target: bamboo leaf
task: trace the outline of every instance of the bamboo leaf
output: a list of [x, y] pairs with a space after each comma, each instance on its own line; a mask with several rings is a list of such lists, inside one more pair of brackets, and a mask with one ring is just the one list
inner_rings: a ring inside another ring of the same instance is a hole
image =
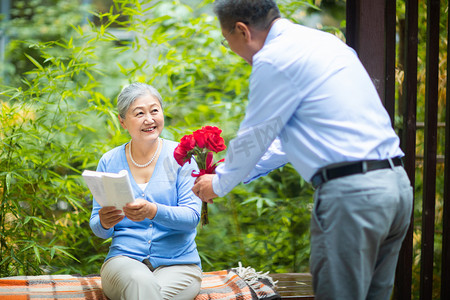
[[41, 64], [32, 57], [29, 55], [25, 53], [23, 54], [37, 67], [40, 71], [44, 71], [44, 69]]
[[59, 252], [68, 257], [69, 257], [74, 260], [78, 262], [80, 262], [79, 260], [66, 250], [67, 249], [68, 249], [67, 247], [55, 246], [54, 247], [52, 247], [56, 250], [55, 251]]
[[33, 248], [35, 256], [35, 257], [39, 264], [41, 262], [41, 258], [39, 249], [36, 244], [35, 246], [34, 244]]
[[11, 173], [7, 173], [5, 178], [6, 188], [5, 194], [8, 194], [10, 189], [11, 181], [12, 177]]

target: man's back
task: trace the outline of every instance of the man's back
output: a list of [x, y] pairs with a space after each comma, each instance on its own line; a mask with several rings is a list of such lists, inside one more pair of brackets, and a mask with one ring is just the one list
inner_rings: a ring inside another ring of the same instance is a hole
[[367, 159], [382, 159], [403, 155], [399, 147], [399, 140], [392, 128], [389, 117], [382, 104], [370, 78], [353, 50], [331, 34], [293, 24], [286, 20], [279, 20], [273, 26], [267, 38], [264, 47], [253, 57], [253, 68], [250, 84], [250, 101], [246, 118], [255, 121], [255, 116], [251, 114], [251, 109], [260, 110], [269, 92], [275, 95], [271, 107], [266, 108], [273, 115], [279, 114], [282, 122], [286, 122], [285, 130], [286, 136], [296, 136], [283, 143], [283, 148], [290, 160], [305, 179], [309, 179], [317, 168], [339, 162]]

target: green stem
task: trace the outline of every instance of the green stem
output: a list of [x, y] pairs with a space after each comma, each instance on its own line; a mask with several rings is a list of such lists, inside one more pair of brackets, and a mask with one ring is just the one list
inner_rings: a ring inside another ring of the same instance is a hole
[[207, 204], [206, 202], [202, 202], [201, 217], [201, 225], [203, 226], [209, 224], [208, 215], [208, 209]]

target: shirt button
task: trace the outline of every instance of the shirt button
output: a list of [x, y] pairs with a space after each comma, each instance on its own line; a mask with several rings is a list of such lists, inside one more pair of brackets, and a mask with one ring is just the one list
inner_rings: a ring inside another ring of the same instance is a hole
[[145, 194], [143, 192], [142, 197], [145, 197]]
[[151, 242], [151, 240], [149, 240], [148, 243], [149, 245]]
[[154, 225], [150, 224], [149, 227], [152, 227]]

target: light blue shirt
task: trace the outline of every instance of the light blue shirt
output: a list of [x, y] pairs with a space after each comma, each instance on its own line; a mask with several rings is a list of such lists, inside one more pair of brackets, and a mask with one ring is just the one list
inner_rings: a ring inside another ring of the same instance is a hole
[[216, 170], [216, 175], [213, 179], [213, 189], [217, 195], [223, 196], [242, 181], [248, 182], [290, 162], [303, 178], [308, 181], [319, 168], [336, 163], [369, 159], [383, 159], [404, 155], [399, 146], [399, 139], [393, 129], [388, 115], [369, 76], [353, 50], [332, 34], [294, 24], [284, 18], [274, 23], [261, 50], [254, 55], [250, 84], [249, 101], [245, 117], [235, 138], [229, 143], [225, 161]]
[[[112, 228], [104, 229], [100, 222], [98, 211], [101, 207], [94, 199], [90, 223], [91, 228], [98, 237], [105, 239], [112, 237], [112, 242], [106, 260], [114, 256], [123, 255], [139, 260], [149, 259], [153, 267], [164, 265], [187, 264], [195, 264], [202, 267], [195, 242], [196, 230], [200, 217], [201, 201], [191, 190], [195, 180], [191, 175], [192, 170], [198, 170], [195, 162], [180, 167], [174, 158], [173, 153], [177, 143], [172, 141], [163, 140], [163, 146], [150, 181], [143, 191], [131, 175], [130, 179], [135, 198], [141, 198], [156, 204], [158, 211], [152, 220], [148, 219], [138, 222], [131, 221], [126, 217]], [[103, 155], [97, 167], [97, 171], [116, 173], [124, 169], [131, 173], [126, 159], [125, 144], [108, 151]]]

